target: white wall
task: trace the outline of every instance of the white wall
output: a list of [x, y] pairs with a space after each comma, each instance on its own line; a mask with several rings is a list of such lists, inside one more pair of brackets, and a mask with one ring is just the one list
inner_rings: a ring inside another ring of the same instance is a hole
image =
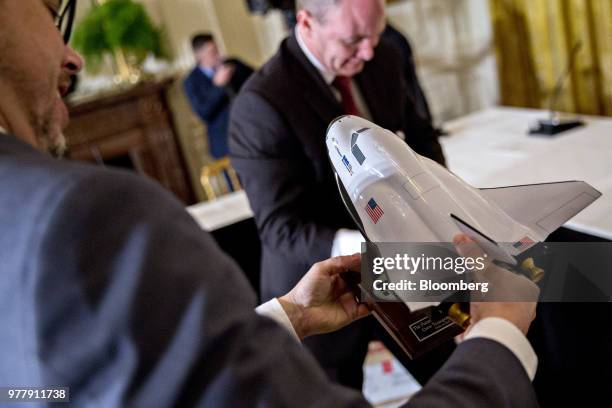
[[276, 52], [277, 46], [285, 35], [281, 13], [271, 12], [264, 16], [258, 15], [252, 15], [248, 12], [245, 0], [142, 0], [153, 19], [164, 27], [175, 59], [174, 64], [180, 69], [186, 70], [191, 68], [194, 62], [190, 47], [190, 39], [196, 32], [207, 31], [212, 32], [215, 36], [222, 52], [231, 56], [237, 56], [254, 66], [259, 67]]
[[157, 9], [159, 22], [164, 28], [166, 36], [172, 51], [175, 65], [184, 70], [190, 69], [194, 63], [190, 42], [191, 37], [198, 32], [207, 31], [212, 31], [212, 23], [205, 6], [203, 0], [146, 0], [150, 9]]
[[445, 121], [496, 104], [499, 98], [493, 41], [493, 34], [486, 0], [410, 0], [396, 3], [387, 7], [390, 21], [408, 37], [414, 49], [418, 73], [437, 121]]

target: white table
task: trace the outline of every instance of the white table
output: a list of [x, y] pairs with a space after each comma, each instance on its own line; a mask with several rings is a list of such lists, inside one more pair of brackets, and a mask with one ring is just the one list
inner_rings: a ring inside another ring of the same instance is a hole
[[451, 135], [441, 139], [450, 170], [475, 187], [490, 187], [570, 180], [581, 180], [589, 183], [604, 195], [568, 222], [565, 226], [576, 231], [612, 240], [612, 118], [583, 116], [586, 126], [568, 131], [555, 137], [527, 136], [528, 127], [539, 119], [548, 117], [546, 111], [497, 107], [475, 113], [448, 123], [445, 127]]
[[210, 232], [253, 217], [253, 213], [251, 209], [245, 191], [238, 191], [223, 196], [215, 200], [201, 203], [188, 207], [187, 210], [196, 220], [203, 229]]

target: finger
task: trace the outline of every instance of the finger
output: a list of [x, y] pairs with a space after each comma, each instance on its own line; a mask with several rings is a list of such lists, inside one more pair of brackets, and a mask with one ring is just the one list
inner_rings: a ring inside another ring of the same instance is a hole
[[458, 254], [462, 257], [467, 258], [483, 258], [486, 267], [488, 267], [490, 263], [487, 258], [486, 254], [476, 241], [467, 235], [463, 234], [458, 234], [453, 239], [453, 243], [456, 249]]
[[358, 302], [353, 295], [349, 294], [345, 294], [340, 297], [338, 301], [342, 306], [346, 313], [352, 320], [356, 320], [366, 316], [370, 314], [369, 308], [364, 304]]
[[538, 286], [529, 279], [524, 276], [516, 274], [500, 267], [493, 267], [487, 272], [486, 280], [489, 282], [491, 298], [502, 301], [535, 301], [539, 298], [540, 290]]
[[340, 278], [339, 275], [336, 275], [331, 278], [339, 277], [333, 281], [333, 288], [336, 295], [337, 296], [339, 296], [350, 291], [350, 289], [347, 283], [344, 279]]
[[341, 256], [329, 259], [319, 263], [324, 272], [331, 276], [341, 273], [349, 271], [360, 271], [361, 255], [360, 253], [348, 256]]
[[368, 316], [371, 314], [371, 310], [364, 304], [358, 304], [356, 319], [354, 320], [360, 319], [364, 317]]
[[485, 255], [483, 251], [474, 240], [467, 235], [463, 234], [458, 234], [453, 239], [453, 243], [459, 255], [465, 257], [476, 257]]

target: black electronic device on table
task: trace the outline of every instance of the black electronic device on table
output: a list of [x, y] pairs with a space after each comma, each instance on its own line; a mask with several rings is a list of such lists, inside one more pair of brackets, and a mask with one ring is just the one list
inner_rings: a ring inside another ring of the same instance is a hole
[[554, 136], [566, 131], [586, 125], [583, 121], [577, 118], [561, 118], [557, 111], [557, 105], [560, 95], [569, 76], [573, 70], [576, 56], [582, 47], [582, 42], [578, 41], [574, 46], [570, 54], [567, 67], [559, 78], [552, 93], [549, 108], [549, 118], [539, 120], [537, 126], [530, 128], [528, 134], [531, 135]]

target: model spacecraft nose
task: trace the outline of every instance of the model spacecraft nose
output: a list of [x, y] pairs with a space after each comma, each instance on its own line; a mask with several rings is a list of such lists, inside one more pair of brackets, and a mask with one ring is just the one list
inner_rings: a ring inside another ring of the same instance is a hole
[[329, 125], [326, 137], [328, 152], [344, 202], [363, 235], [371, 242], [451, 242], [456, 234], [467, 234], [477, 241], [486, 252], [505, 262], [515, 263], [514, 257], [542, 241], [557, 228], [600, 197], [601, 193], [585, 182], [573, 181], [481, 189], [474, 188], [439, 164], [414, 152], [401, 137], [362, 118], [342, 115]]

